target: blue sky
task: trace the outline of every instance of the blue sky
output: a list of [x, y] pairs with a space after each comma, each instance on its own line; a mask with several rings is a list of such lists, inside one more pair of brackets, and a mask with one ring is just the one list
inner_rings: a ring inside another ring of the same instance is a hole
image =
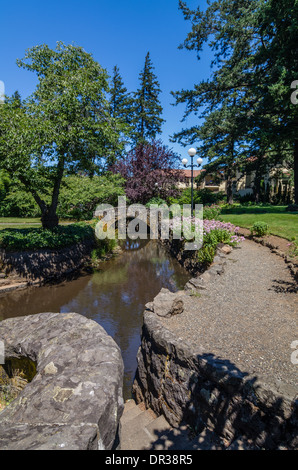
[[[184, 20], [182, 13], [178, 8], [178, 0], [88, 0], [84, 2], [76, 0], [55, 0], [44, 2], [33, 0], [16, 0], [1, 5], [0, 16], [1, 21], [0, 38], [1, 61], [0, 66], [0, 78], [5, 84], [5, 93], [10, 96], [17, 89], [24, 98], [34, 91], [37, 78], [31, 73], [17, 67], [15, 59], [24, 57], [26, 49], [45, 43], [54, 49], [57, 41], [74, 43], [83, 47], [111, 74], [114, 66], [118, 65], [126, 87], [130, 91], [135, 91], [138, 86], [139, 73], [144, 65], [145, 55], [149, 51], [162, 92], [160, 98], [164, 110], [163, 117], [166, 121], [163, 127], [162, 140], [183, 157], [187, 156], [187, 149], [178, 144], [170, 143], [169, 136], [174, 133], [197, 122], [197, 118], [189, 118], [185, 123], [181, 122], [185, 106], [172, 107], [173, 99], [169, 92], [191, 88], [196, 83], [210, 75], [210, 54], [206, 51], [201, 60], [197, 60], [195, 51], [178, 50], [179, 44], [183, 42], [191, 27], [190, 23]], [[204, 9], [206, 0], [187, 0], [188, 7], [195, 8], [199, 5]], [[200, 142], [189, 142], [189, 146], [197, 146]]]

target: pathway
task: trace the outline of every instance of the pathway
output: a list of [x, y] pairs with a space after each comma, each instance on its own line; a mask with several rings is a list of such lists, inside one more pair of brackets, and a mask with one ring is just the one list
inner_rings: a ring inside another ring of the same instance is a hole
[[177, 336], [190, 343], [201, 352], [210, 353], [231, 361], [241, 370], [289, 384], [297, 387], [297, 379], [298, 365], [291, 363], [292, 343], [298, 339], [298, 307], [297, 284], [283, 259], [272, 253], [268, 248], [249, 240], [245, 240], [240, 248], [234, 249], [227, 259], [223, 274], [213, 276], [206, 290], [199, 291], [200, 297], [187, 297], [183, 314], [167, 319], [162, 319], [164, 326], [174, 332]]
[[224, 448], [212, 432], [206, 430], [196, 437], [191, 435], [191, 432], [185, 425], [175, 429], [170, 426], [163, 416], [157, 417], [152, 410], [146, 410], [144, 404], [136, 405], [135, 400], [129, 400], [125, 405], [124, 413], [121, 419], [121, 450], [153, 450], [157, 451], [162, 450], [220, 450]]
[[[199, 290], [196, 296], [185, 296], [185, 309], [183, 313], [170, 318], [160, 318], [164, 326], [188, 343], [197, 348], [200, 354], [207, 352], [216, 356], [228, 359], [242, 370], [290, 387], [297, 387], [297, 377], [298, 365], [291, 363], [292, 343], [298, 339], [297, 316], [298, 312], [297, 293], [297, 285], [283, 259], [272, 253], [268, 248], [249, 240], [245, 240], [240, 249], [234, 249], [227, 258], [223, 274], [212, 277], [206, 290]], [[126, 403], [122, 419], [121, 446], [122, 450], [172, 450], [217, 449], [224, 448], [222, 443], [212, 432], [205, 430], [201, 435], [194, 437], [186, 427], [172, 429], [164, 417], [156, 417], [151, 410], [146, 410], [142, 404], [138, 406], [132, 400]], [[241, 440], [232, 443], [232, 448], [237, 449], [247, 448]]]

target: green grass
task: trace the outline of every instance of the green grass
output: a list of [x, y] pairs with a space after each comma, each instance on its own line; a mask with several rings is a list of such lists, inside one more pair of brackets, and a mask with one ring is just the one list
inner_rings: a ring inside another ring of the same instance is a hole
[[[0, 217], [0, 231], [5, 229], [12, 228], [19, 229], [28, 228], [32, 228], [41, 227], [41, 221], [40, 217], [38, 218], [28, 218], [8, 217]], [[59, 220], [59, 225], [66, 225], [71, 224], [76, 222], [69, 220], [61, 220], [60, 222]]]
[[219, 218], [226, 222], [230, 222], [235, 225], [241, 227], [251, 229], [254, 223], [262, 221], [269, 225], [269, 233], [289, 240], [298, 237], [298, 212], [286, 212], [286, 206], [270, 206], [260, 205], [250, 206], [236, 205], [235, 207], [223, 209]]
[[39, 223], [40, 225], [40, 218], [28, 218], [10, 217], [0, 217], [0, 224], [10, 224], [12, 223], [23, 224]]

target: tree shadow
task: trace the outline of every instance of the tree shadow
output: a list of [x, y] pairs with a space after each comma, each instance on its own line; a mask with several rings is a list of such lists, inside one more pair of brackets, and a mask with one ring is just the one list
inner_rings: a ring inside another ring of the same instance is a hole
[[[171, 376], [164, 380], [163, 394], [159, 396], [160, 413], [164, 414], [169, 422], [176, 421], [176, 427], [165, 429], [151, 427], [156, 439], [149, 450], [257, 450], [298, 449], [297, 431], [298, 415], [298, 400], [291, 402], [276, 392], [276, 393], [259, 377], [242, 371], [229, 360], [219, 358], [211, 354], [204, 354], [197, 357], [193, 363], [188, 381], [183, 383], [181, 379], [181, 367], [189, 368], [189, 364], [176, 358], [176, 364], [170, 366]], [[175, 374], [179, 369], [180, 384]]]
[[276, 279], [274, 280], [273, 281], [274, 284], [273, 284], [271, 289], [268, 289], [274, 291], [277, 293], [297, 293], [298, 291], [298, 286], [297, 282], [293, 280], [292, 282], [288, 281], [281, 280]]

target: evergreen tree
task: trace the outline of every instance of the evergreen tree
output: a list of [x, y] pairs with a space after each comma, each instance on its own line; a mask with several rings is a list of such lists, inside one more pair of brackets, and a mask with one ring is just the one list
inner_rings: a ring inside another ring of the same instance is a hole
[[164, 121], [161, 117], [162, 111], [162, 107], [159, 100], [159, 95], [161, 92], [157, 78], [153, 71], [154, 69], [149, 52], [148, 52], [145, 59], [145, 65], [139, 76], [140, 84], [139, 89], [135, 92], [134, 97], [135, 104], [134, 111], [135, 115], [134, 120], [134, 131], [133, 139], [135, 144], [142, 143], [155, 139], [157, 135], [161, 133], [161, 126]]
[[186, 104], [185, 120], [187, 116], [193, 113], [202, 119], [203, 123], [175, 134], [171, 139], [186, 145], [195, 141], [201, 141], [203, 145], [198, 149], [202, 157], [208, 157], [209, 163], [205, 166], [205, 170], [210, 173], [219, 172], [224, 173], [227, 181], [227, 203], [233, 203], [233, 181], [237, 171], [249, 155], [248, 146], [250, 139], [247, 123], [248, 116], [251, 111], [251, 95], [248, 91], [249, 73], [251, 66], [248, 59], [251, 51], [251, 30], [240, 21], [241, 13], [245, 7], [252, 8], [251, 4], [258, 0], [229, 2], [225, 0], [221, 2], [213, 2], [204, 13], [199, 10], [195, 11], [189, 10], [184, 2], [179, 3], [186, 19], [191, 20], [193, 26], [183, 46], [188, 49], [197, 51], [198, 57], [203, 46], [212, 35], [209, 45], [214, 52], [213, 64], [217, 67], [210, 79], [201, 81], [193, 90], [183, 90], [179, 92], [172, 93], [176, 100], [176, 104], [182, 103]]
[[112, 82], [110, 90], [110, 101], [111, 113], [112, 117], [128, 125], [130, 125], [132, 121], [133, 107], [134, 102], [132, 97], [125, 86], [119, 70], [118, 66], [115, 66], [113, 70]]
[[133, 98], [124, 85], [118, 66], [114, 66], [112, 80], [110, 91], [110, 111], [111, 115], [114, 120], [117, 130], [121, 137], [121, 147], [117, 144], [115, 150], [115, 159], [109, 163], [113, 165], [119, 157], [123, 156], [126, 146], [129, 142], [129, 134], [131, 133], [134, 113], [134, 102]]
[[273, 153], [279, 162], [284, 160], [289, 162], [294, 171], [294, 193], [295, 203], [298, 204], [298, 105], [297, 100], [291, 100], [291, 94], [298, 96], [291, 88], [292, 84], [298, 79], [298, 63], [297, 46], [298, 24], [298, 2], [294, 0], [269, 0], [262, 3], [258, 11], [258, 23], [262, 41], [255, 59], [256, 69], [255, 90], [259, 97], [258, 114], [266, 113], [270, 115], [270, 125], [267, 132], [273, 147]]
[[[260, 191], [260, 182], [265, 170], [277, 164], [286, 164], [294, 169], [295, 191], [295, 201], [298, 202], [298, 105], [290, 101], [291, 85], [298, 78], [298, 60], [296, 50], [298, 7], [297, 0], [282, 0], [278, 2], [274, 0], [226, 0], [209, 2], [206, 11], [196, 10], [192, 12], [182, 0], [178, 2], [186, 20], [191, 20], [192, 28], [182, 47], [191, 50], [196, 50], [199, 58], [204, 45], [208, 43], [214, 53], [213, 65], [215, 70], [210, 81], [203, 81], [193, 89], [174, 93], [177, 103], [186, 103], [186, 116], [191, 113], [199, 114], [201, 108], [205, 105], [205, 111], [200, 115], [206, 120], [203, 125], [184, 130], [173, 137], [181, 141], [194, 136], [203, 141], [203, 148], [217, 142], [219, 130], [212, 115], [220, 122], [218, 113], [221, 113], [222, 127], [227, 127], [233, 112], [234, 103], [232, 97], [236, 97], [236, 107], [240, 113], [233, 129], [247, 147], [246, 151], [241, 151], [242, 145], [236, 146], [237, 154], [243, 169], [256, 170], [255, 193], [258, 199]], [[235, 164], [230, 150], [214, 157], [214, 164], [221, 164], [224, 157], [228, 168]], [[224, 110], [229, 109], [228, 115]], [[215, 145], [212, 150], [217, 150]]]

